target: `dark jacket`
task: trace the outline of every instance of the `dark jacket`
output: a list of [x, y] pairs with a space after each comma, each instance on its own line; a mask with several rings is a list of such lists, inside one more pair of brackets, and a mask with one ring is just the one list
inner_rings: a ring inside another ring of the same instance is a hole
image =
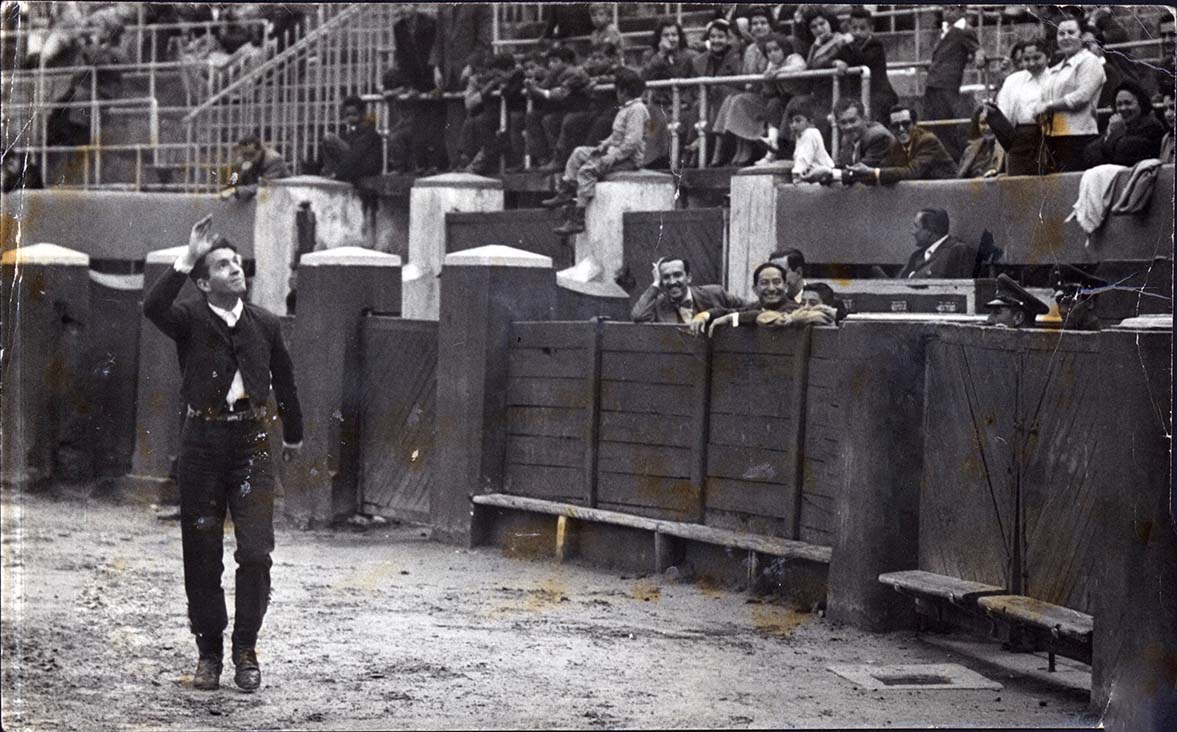
[[872, 167], [881, 167], [886, 164], [890, 151], [895, 139], [888, 129], [879, 123], [869, 123], [858, 144], [848, 144], [844, 142], [839, 149], [836, 164], [840, 167], [848, 167], [859, 162]]
[[[732, 76], [740, 75], [742, 71], [742, 61], [740, 51], [734, 46], [730, 46], [723, 57], [718, 58], [709, 52], [699, 53], [691, 59], [692, 76], [697, 77]], [[707, 123], [713, 121], [726, 97], [738, 90], [737, 85], [726, 85], [705, 86], [708, 106]]]
[[903, 180], [931, 180], [956, 178], [958, 165], [934, 133], [915, 125], [912, 129], [910, 143], [905, 146], [896, 139], [892, 144], [886, 163], [880, 167], [879, 182], [883, 184], [890, 184]]
[[221, 409], [236, 371], [241, 370], [245, 389], [254, 408], [264, 406], [268, 400], [272, 383], [283, 425], [285, 443], [295, 444], [302, 441], [303, 425], [291, 360], [282, 337], [279, 318], [258, 306], [246, 303], [236, 327], [232, 329], [210, 309], [204, 298], [174, 302], [188, 275], [170, 269], [152, 288], [144, 300], [144, 315], [176, 343], [182, 377], [181, 394], [187, 404], [199, 411], [215, 412]]
[[[659, 323], [681, 323], [677, 307], [671, 303], [668, 296], [659, 288], [651, 285], [639, 298], [632, 309], [631, 316], [634, 323], [654, 322]], [[695, 286], [691, 285], [689, 289], [694, 302], [695, 314], [715, 309], [736, 310], [742, 309], [748, 305], [744, 300], [728, 292], [718, 285], [709, 285]]]
[[428, 92], [434, 88], [433, 69], [429, 59], [437, 34], [437, 21], [425, 13], [414, 11], [395, 22], [393, 26], [395, 67], [406, 85], [420, 92]]
[[339, 135], [348, 146], [348, 152], [339, 161], [336, 168], [335, 179], [354, 183], [362, 178], [380, 174], [382, 169], [383, 147], [381, 137], [372, 125], [362, 121], [352, 131], [342, 130]]
[[948, 239], [941, 243], [928, 261], [924, 260], [925, 249], [918, 249], [913, 252], [904, 268], [898, 275], [898, 279], [962, 278], [972, 278], [976, 262], [977, 247], [972, 246], [953, 236], [949, 235]]
[[443, 4], [438, 7], [437, 28], [432, 50], [427, 63], [442, 70], [444, 90], [461, 90], [460, 74], [472, 53], [480, 51], [488, 55], [492, 52], [492, 25], [491, 6], [486, 3], [458, 3], [454, 4]]
[[1142, 160], [1160, 157], [1161, 144], [1166, 132], [1164, 125], [1152, 114], [1147, 112], [1126, 127], [1123, 132], [1111, 137], [1102, 136], [1088, 145], [1085, 152], [1087, 162], [1089, 166], [1108, 164], [1132, 166]]
[[975, 32], [970, 29], [962, 29], [951, 27], [945, 37], [939, 40], [933, 51], [925, 86], [927, 88], [947, 89], [955, 93], [959, 92], [965, 67], [980, 46]]
[[[696, 54], [685, 48], [672, 55], [673, 61], [665, 55], [653, 50], [648, 50], [643, 57], [640, 73], [645, 81], [662, 80], [676, 78], [689, 78], [696, 75], [693, 64]], [[668, 105], [672, 99], [672, 91], [668, 88], [651, 89], [651, 101], [660, 105]], [[684, 107], [692, 103], [695, 97], [692, 87], [681, 87], [680, 96]]]
[[[871, 74], [869, 89], [872, 118], [877, 119], [886, 119], [890, 109], [898, 102], [898, 97], [889, 81], [885, 49], [880, 41], [873, 35], [860, 45], [856, 42], [843, 46], [837, 57], [851, 67], [866, 66]], [[857, 99], [861, 96], [861, 77], [856, 75], [848, 75], [841, 80], [841, 95]]]

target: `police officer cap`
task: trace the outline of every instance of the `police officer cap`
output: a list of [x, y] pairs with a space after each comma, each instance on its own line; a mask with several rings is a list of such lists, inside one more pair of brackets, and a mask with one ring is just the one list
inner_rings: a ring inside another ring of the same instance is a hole
[[997, 297], [986, 304], [988, 308], [1009, 307], [1018, 308], [1024, 311], [1029, 316], [1043, 315], [1049, 312], [1049, 306], [1036, 297], [1007, 275], [1003, 273], [997, 277]]

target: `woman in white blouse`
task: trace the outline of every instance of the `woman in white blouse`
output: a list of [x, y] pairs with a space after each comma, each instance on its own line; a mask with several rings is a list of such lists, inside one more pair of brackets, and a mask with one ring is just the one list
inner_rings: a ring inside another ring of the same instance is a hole
[[1048, 69], [1042, 85], [1042, 100], [1035, 106], [1035, 114], [1041, 118], [1051, 172], [1081, 171], [1085, 168], [1083, 152], [1086, 146], [1098, 136], [1096, 105], [1106, 78], [1101, 59], [1084, 47], [1081, 37], [1082, 31], [1080, 20], [1066, 17], [1058, 23], [1056, 38], [1058, 47], [1065, 59]]

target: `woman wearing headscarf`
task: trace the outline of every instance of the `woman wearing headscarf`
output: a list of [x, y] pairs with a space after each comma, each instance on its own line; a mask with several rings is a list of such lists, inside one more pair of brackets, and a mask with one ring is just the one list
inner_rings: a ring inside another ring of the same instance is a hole
[[1086, 148], [1087, 164], [1092, 167], [1103, 164], [1131, 166], [1142, 160], [1159, 157], [1162, 143], [1165, 133], [1165, 127], [1153, 112], [1151, 101], [1145, 92], [1134, 83], [1125, 81], [1116, 88], [1114, 96], [1115, 113], [1110, 117], [1105, 133]]
[[[744, 86], [744, 91], [727, 97], [717, 115], [714, 132], [727, 136], [727, 146], [736, 145], [729, 164], [740, 166], [750, 164], [757, 152], [756, 143], [764, 136], [769, 102], [779, 91], [775, 84], [750, 83]], [[763, 75], [771, 64], [767, 48], [771, 44], [776, 61], [772, 65], [783, 69], [785, 58], [792, 53], [792, 47], [787, 38], [773, 34], [770, 11], [763, 7], [748, 12], [749, 31], [754, 42], [748, 45], [744, 53], [741, 74], [746, 75]], [[778, 105], [775, 117], [779, 118], [780, 110]]]

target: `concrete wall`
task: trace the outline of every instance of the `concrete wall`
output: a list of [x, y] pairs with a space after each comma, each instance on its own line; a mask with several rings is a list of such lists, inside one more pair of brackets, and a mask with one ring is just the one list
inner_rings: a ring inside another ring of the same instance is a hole
[[16, 245], [17, 228], [10, 223], [9, 216], [20, 221], [19, 233], [23, 246], [40, 242], [51, 242], [89, 255], [92, 259], [143, 260], [148, 252], [187, 243], [189, 231], [193, 223], [206, 214], [213, 214], [215, 228], [237, 244], [244, 258], [253, 258], [255, 203], [233, 200], [223, 201], [214, 194], [146, 193], [111, 191], [81, 191], [46, 189], [3, 195], [3, 206], [6, 222], [3, 231], [3, 248], [8, 249]]

